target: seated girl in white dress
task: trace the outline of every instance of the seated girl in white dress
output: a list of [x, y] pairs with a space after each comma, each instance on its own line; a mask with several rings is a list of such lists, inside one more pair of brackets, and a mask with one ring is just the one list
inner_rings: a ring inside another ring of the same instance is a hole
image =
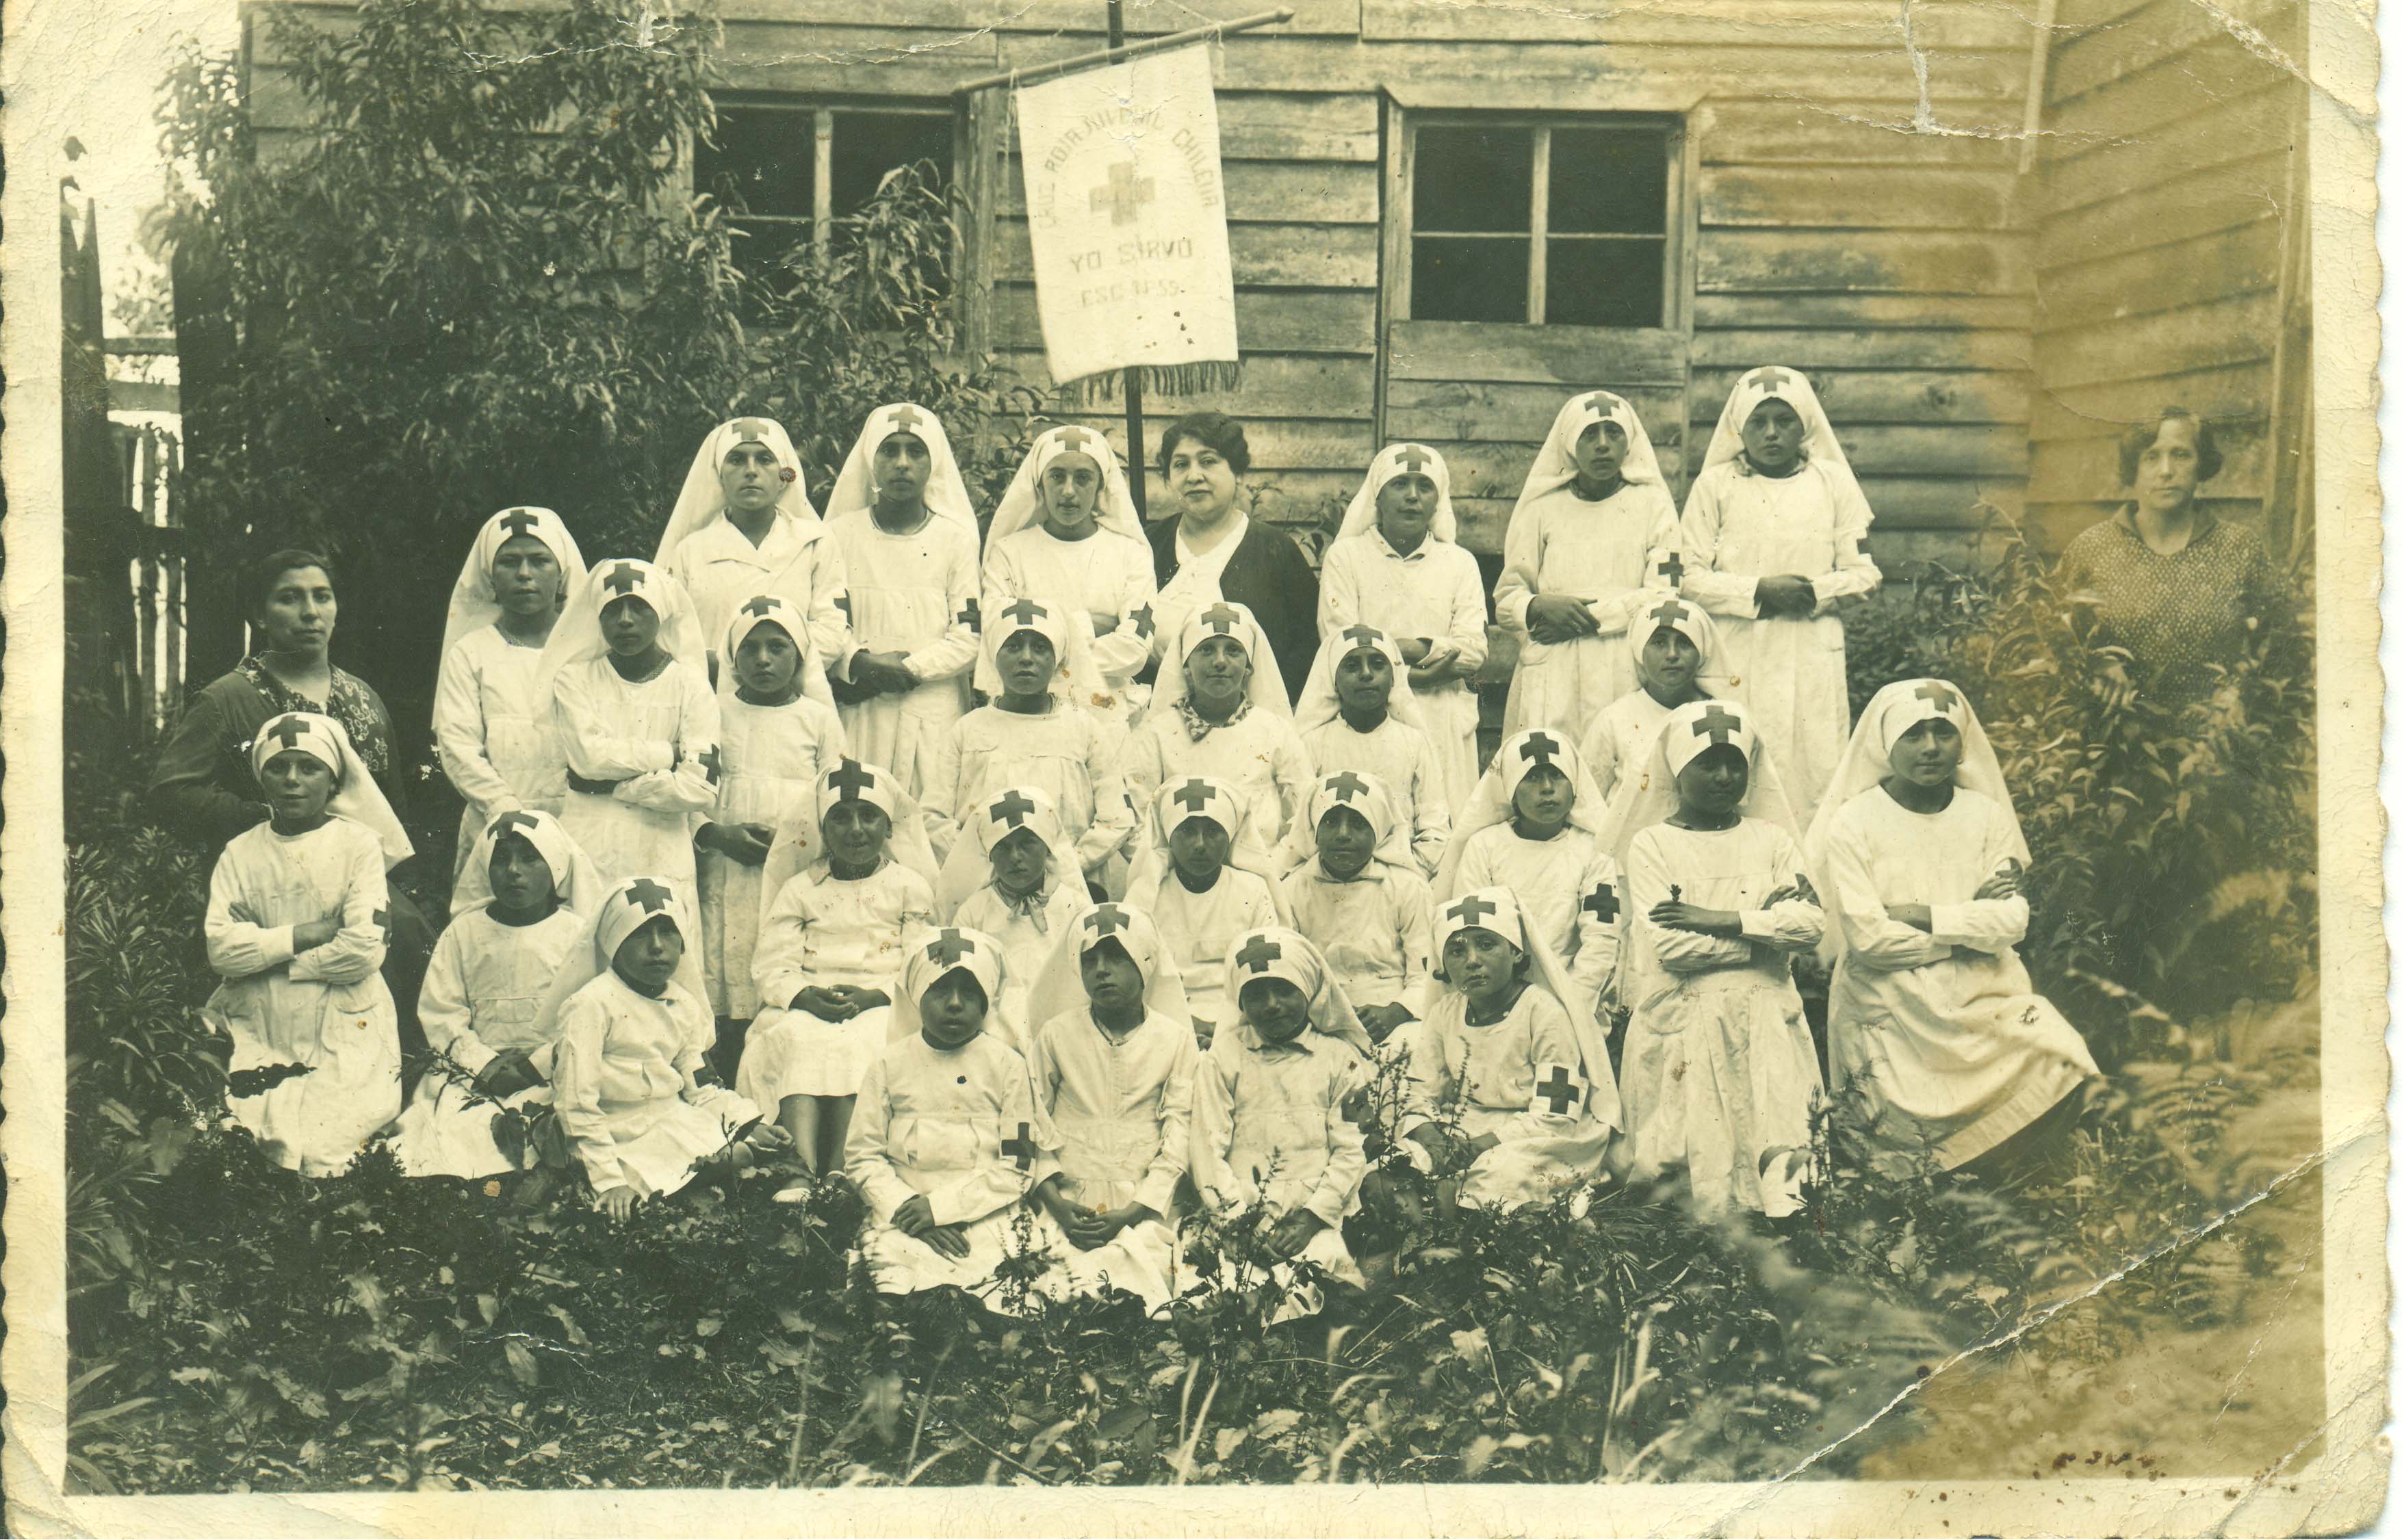
[[1222, 961], [1225, 992], [1240, 1012], [1202, 1055], [1194, 1082], [1191, 1174], [1202, 1205], [1222, 1218], [1262, 1210], [1251, 1255], [1223, 1257], [1200, 1280], [1212, 1287], [1248, 1289], [1273, 1280], [1287, 1291], [1278, 1319], [1312, 1313], [1323, 1304], [1318, 1291], [1292, 1275], [1286, 1264], [1308, 1261], [1332, 1279], [1358, 1286], [1364, 1283], [1342, 1232], [1343, 1220], [1356, 1211], [1366, 1165], [1364, 1134], [1355, 1112], [1370, 1085], [1372, 1047], [1343, 991], [1313, 944], [1294, 930], [1273, 927], [1241, 934]]
[[970, 826], [973, 838], [959, 841], [942, 867], [935, 895], [940, 923], [987, 932], [1001, 945], [1005, 966], [1001, 991], [987, 1026], [1022, 1052], [1029, 1052], [1035, 1019], [1027, 1002], [1040, 967], [1093, 905], [1048, 793], [1037, 786], [1010, 786], [975, 804]]
[[1739, 680], [1722, 674], [1718, 631], [1705, 611], [1691, 601], [1664, 593], [1632, 621], [1629, 634], [1641, 638], [1636, 653], [1637, 687], [1619, 698], [1592, 722], [1578, 748], [1605, 802], [1617, 794], [1624, 767], [1640, 763], [1669, 714], [1678, 706], [1709, 698], [1740, 698]]
[[1843, 626], [1837, 602], [1875, 591], [1882, 575], [1864, 545], [1873, 516], [1814, 390], [1801, 372], [1773, 366], [1753, 369], [1735, 381], [1686, 500], [1680, 525], [1686, 595], [1719, 617], [1729, 670], [1744, 680], [1739, 691], [1776, 755], [1801, 818], [1812, 818], [1845, 743], [1850, 717]]
[[723, 1078], [735, 1074], [747, 1030], [761, 1007], [752, 976], [763, 901], [761, 873], [780, 820], [796, 801], [812, 797], [818, 777], [847, 753], [846, 734], [821, 670], [804, 649], [808, 630], [794, 606], [771, 594], [744, 600], [725, 637], [717, 687], [721, 716], [721, 774], [717, 801], [695, 835], [702, 930], [702, 966], [718, 1030], [713, 1061]]
[[615, 558], [600, 564], [574, 590], [541, 657], [541, 674], [567, 760], [567, 791], [560, 821], [607, 878], [642, 874], [670, 876], [688, 886], [697, 874], [692, 832], [718, 797], [721, 715], [703, 661], [704, 646], [681, 584], [648, 562]]
[[934, 866], [916, 804], [884, 768], [845, 757], [820, 777], [813, 795], [790, 808], [762, 873], [763, 914], [752, 975], [762, 1005], [746, 1042], [736, 1087], [790, 1132], [805, 1177], [778, 1193], [779, 1201], [800, 1202], [810, 1190], [809, 1177], [840, 1170], [853, 1097], [887, 1038], [899, 962], [932, 926]]
[[1600, 1176], [1611, 1134], [1622, 1121], [1616, 1083], [1599, 1027], [1568, 1009], [1572, 987], [1541, 936], [1528, 929], [1515, 898], [1504, 887], [1470, 890], [1440, 907], [1435, 920], [1441, 980], [1425, 1023], [1409, 1033], [1408, 1086], [1397, 1132], [1415, 1166], [1430, 1176], [1457, 1177], [1460, 1203], [1512, 1208]]
[[1539, 726], [1571, 737], [1636, 683], [1629, 620], [1673, 584], [1679, 571], [1677, 515], [1645, 427], [1629, 403], [1605, 391], [1570, 399], [1559, 411], [1519, 495], [1505, 535], [1504, 569], [1494, 592], [1496, 620], [1522, 638], [1502, 727], [1506, 735]]
[[555, 1043], [532, 1031], [555, 980], [607, 890], [596, 869], [551, 815], [523, 808], [500, 814], [480, 833], [453, 892], [450, 921], [435, 945], [419, 997], [419, 1018], [437, 1062], [420, 1078], [393, 1134], [394, 1153], [410, 1176], [485, 1177], [532, 1164], [520, 1133], [499, 1136], [498, 1130], [523, 1126], [501, 1116], [502, 1110], [549, 1104]]
[[[1156, 646], [1156, 584], [1153, 552], [1119, 460], [1102, 433], [1070, 424], [1036, 436], [996, 508], [986, 537], [981, 588], [987, 616], [1020, 598], [1060, 606], [1069, 630], [1089, 645], [1096, 678], [1075, 701], [1121, 736], [1150, 697], [1150, 688], [1135, 681], [1151, 664]], [[975, 675], [975, 687], [989, 696], [1000, 692], [987, 657]]]
[[1624, 889], [1618, 859], [1601, 836], [1606, 804], [1567, 737], [1548, 729], [1530, 729], [1501, 743], [1458, 826], [1433, 891], [1439, 906], [1476, 887], [1503, 887], [1514, 892], [1530, 926], [1567, 968], [1576, 997], [1563, 1001], [1584, 1018], [1620, 1001], [1617, 975], [1624, 925]]
[[494, 515], [480, 530], [455, 585], [446, 624], [432, 721], [435, 748], [445, 777], [464, 801], [457, 844], [458, 871], [464, 871], [477, 835], [492, 817], [523, 807], [557, 814], [564, 802], [566, 763], [548, 700], [536, 690], [540, 658], [568, 595], [585, 576], [585, 564], [572, 534], [558, 515], [543, 507], [513, 507]]
[[554, 1043], [555, 1106], [561, 1130], [591, 1185], [597, 1207], [620, 1219], [645, 1198], [675, 1194], [711, 1168], [736, 1173], [787, 1148], [790, 1140], [753, 1104], [702, 1077], [713, 1028], [686, 938], [696, 925], [687, 889], [669, 878], [641, 875], [620, 882], [602, 901], [555, 980], [533, 1035]]
[[1424, 1020], [1432, 982], [1429, 976], [1431, 896], [1427, 884], [1401, 850], [1397, 818], [1384, 785], [1372, 776], [1341, 771], [1318, 777], [1305, 805], [1304, 826], [1313, 845], [1280, 879], [1280, 895], [1291, 927], [1315, 940], [1370, 1036], [1381, 1047], [1407, 1024]]
[[[1488, 654], [1484, 584], [1474, 557], [1458, 544], [1448, 468], [1441, 454], [1420, 444], [1389, 445], [1374, 457], [1321, 564], [1318, 625], [1322, 646], [1355, 626], [1374, 626], [1393, 638], [1439, 760], [1438, 798], [1447, 814], [1464, 805], [1477, 779], [1479, 705], [1472, 681]], [[1319, 769], [1344, 768], [1320, 762]]]
[[1408, 851], [1424, 876], [1434, 877], [1451, 836], [1453, 801], [1444, 757], [1426, 729], [1427, 722], [1395, 638], [1363, 622], [1329, 635], [1320, 646], [1294, 714], [1303, 747], [1318, 775], [1349, 771], [1379, 779], [1390, 799]]
[[1174, 1297], [1177, 1275], [1176, 1194], [1190, 1158], [1193, 1079], [1199, 1061], [1178, 969], [1151, 919], [1138, 909], [1112, 903], [1092, 909], [1061, 935], [1033, 988], [1032, 1003], [1038, 1021], [1029, 1057], [1036, 1103], [1056, 1143], [1037, 1162], [1035, 1199], [1050, 1212], [1070, 1244], [1062, 1261], [1077, 1292], [1125, 1289], [1155, 1312]]
[[1237, 835], [1245, 864], [1269, 869], [1307, 793], [1313, 767], [1294, 731], [1289, 696], [1265, 637], [1248, 608], [1222, 601], [1193, 612], [1162, 659], [1153, 701], [1127, 744], [1129, 791], [1139, 807], [1165, 787], [1194, 776], [1213, 777], [1233, 788], [1247, 810]]
[[1111, 862], [1135, 825], [1122, 770], [1123, 736], [1109, 721], [1079, 704], [1092, 696], [1089, 653], [1063, 611], [1048, 600], [1018, 597], [985, 614], [985, 654], [997, 692], [989, 704], [968, 712], [932, 750], [923, 793], [928, 834], [939, 859], [962, 840], [974, 810], [1009, 786], [1039, 786], [1050, 794], [1077, 860], [1077, 875], [1094, 879], [1115, 878]]
[[841, 672], [841, 715], [851, 752], [893, 770], [907, 791], [919, 795], [932, 752], [968, 708], [968, 680], [977, 653], [978, 532], [974, 510], [943, 427], [931, 411], [900, 402], [870, 413], [828, 496], [824, 516], [831, 540], [841, 551], [854, 652]]
[[1271, 871], [1250, 863], [1242, 837], [1247, 810], [1232, 787], [1208, 776], [1191, 776], [1159, 791], [1145, 821], [1148, 837], [1130, 868], [1125, 903], [1147, 912], [1160, 928], [1180, 973], [1197, 1042], [1206, 1049], [1218, 1027], [1234, 1014], [1234, 1002], [1222, 989], [1225, 951], [1247, 929], [1287, 923]]
[[1748, 711], [1737, 703], [1708, 701], [1681, 706], [1670, 716], [1636, 783], [1645, 789], [1611, 808], [1629, 831], [1627, 887], [1633, 921], [1622, 993], [1632, 1011], [1619, 1070], [1633, 1174], [1647, 1178], [1679, 1167], [1701, 1212], [1748, 1210], [1777, 1218], [1798, 1211], [1810, 1160], [1812, 1109], [1822, 1085], [1815, 1049], [1791, 975], [1791, 955], [1815, 949], [1822, 934], [1822, 915], [1793, 832], [1746, 804], [1763, 751]]
[[2099, 1071], [2080, 1034], [2034, 988], [2015, 948], [2025, 937], [2030, 911], [2020, 888], [2029, 853], [1995, 752], [1973, 708], [1957, 689], [1942, 680], [1912, 680], [1884, 687], [1865, 709], [1805, 844], [1812, 868], [1821, 873], [1837, 960], [1829, 997], [1829, 1053], [1832, 1075], [1864, 1090], [1879, 1116], [1876, 1131], [1898, 1148], [1926, 1154], [1944, 1170], [1992, 1168], [2007, 1176], [2013, 1147], [2041, 1141], [2047, 1126], [2072, 1120]]
[[986, 1028], [1004, 969], [997, 941], [977, 931], [946, 928], [912, 943], [898, 980], [891, 1041], [867, 1069], [848, 1134], [847, 1170], [870, 1210], [860, 1246], [877, 1290], [892, 1295], [954, 1286], [995, 1309], [1016, 1312], [1037, 1294], [1056, 1295], [1065, 1285], [1056, 1269], [1014, 1291], [997, 1275], [1003, 1260], [1067, 1248], [1049, 1215], [1025, 1205], [1039, 1159], [1053, 1141], [1034, 1100], [1026, 1060]]
[[271, 817], [228, 841], [214, 866], [203, 931], [209, 963], [222, 981], [201, 1010], [204, 1021], [231, 1038], [227, 1108], [281, 1166], [315, 1178], [340, 1174], [370, 1137], [401, 1109], [401, 1059], [395, 1006], [380, 971], [391, 932], [385, 873], [413, 853], [410, 843], [338, 721], [325, 715], [292, 711], [265, 722], [248, 748], [250, 762]]

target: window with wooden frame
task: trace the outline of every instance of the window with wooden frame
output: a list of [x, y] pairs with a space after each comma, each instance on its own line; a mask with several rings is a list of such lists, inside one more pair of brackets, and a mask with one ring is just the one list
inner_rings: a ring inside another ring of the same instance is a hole
[[1673, 117], [1628, 115], [1532, 118], [1518, 115], [1413, 114], [1407, 119], [1408, 215], [1405, 319], [1636, 329], [1675, 327], [1682, 324], [1682, 126]]
[[940, 186], [948, 188], [956, 178], [957, 117], [949, 104], [737, 99], [717, 102], [716, 144], [694, 144], [695, 190], [727, 198], [735, 209], [736, 259], [745, 269], [764, 275], [773, 273], [795, 247], [827, 241], [835, 220], [855, 213], [872, 199], [885, 176], [899, 166], [931, 162]]

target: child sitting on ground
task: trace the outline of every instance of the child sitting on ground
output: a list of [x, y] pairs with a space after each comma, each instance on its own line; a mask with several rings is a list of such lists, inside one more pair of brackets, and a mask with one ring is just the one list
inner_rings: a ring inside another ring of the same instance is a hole
[[[1364, 1283], [1342, 1234], [1342, 1221], [1355, 1210], [1367, 1165], [1363, 1133], [1346, 1107], [1370, 1085], [1369, 1039], [1316, 948], [1296, 931], [1270, 927], [1243, 933], [1222, 960], [1226, 992], [1241, 1011], [1201, 1058], [1194, 1080], [1192, 1176], [1202, 1204], [1224, 1217], [1256, 1207], [1265, 1209], [1258, 1256], [1289, 1289], [1293, 1284], [1280, 1265], [1298, 1259], [1315, 1264], [1340, 1283]], [[1282, 1314], [1308, 1313], [1322, 1304], [1313, 1289], [1296, 1288]], [[1222, 1264], [1218, 1286], [1238, 1286], [1246, 1272]]]
[[805, 652], [808, 627], [795, 606], [774, 595], [760, 595], [739, 604], [725, 639], [718, 684], [722, 736], [722, 777], [716, 803], [695, 836], [703, 933], [702, 966], [717, 1026], [713, 1062], [723, 1079], [733, 1079], [750, 1023], [761, 1008], [752, 973], [764, 897], [760, 873], [772, 844], [777, 823], [796, 800], [812, 796], [818, 777], [846, 753], [845, 727], [827, 693], [823, 671]]
[[1035, 1198], [1056, 1219], [1070, 1244], [1063, 1261], [1073, 1287], [1084, 1293], [1111, 1286], [1133, 1293], [1156, 1311], [1175, 1296], [1175, 1196], [1189, 1160], [1192, 1088], [1198, 1058], [1179, 974], [1149, 916], [1126, 906], [1104, 903], [1062, 933], [1032, 993], [1039, 1017], [1030, 1059], [1035, 1101], [1057, 1144], [1037, 1162]]
[[1457, 829], [1434, 892], [1438, 905], [1479, 887], [1502, 887], [1515, 894], [1530, 928], [1567, 966], [1575, 998], [1563, 1001], [1580, 1020], [1598, 1020], [1597, 1010], [1615, 1001], [1624, 894], [1617, 859], [1599, 836], [1605, 805], [1576, 751], [1560, 734], [1539, 728], [1518, 734], [1500, 745]]
[[1746, 1208], [1776, 1218], [1798, 1211], [1812, 1143], [1811, 1110], [1822, 1088], [1817, 1058], [1791, 975], [1791, 955], [1816, 947], [1824, 922], [1795, 837], [1784, 825], [1747, 814], [1761, 749], [1749, 711], [1734, 702], [1705, 701], [1679, 707], [1668, 719], [1635, 784], [1642, 790], [1611, 810], [1627, 827], [1629, 907], [1633, 917], [1625, 995], [1632, 1010], [1619, 1074], [1629, 1134], [1629, 1164], [1638, 1176], [1683, 1166], [1697, 1206], [1707, 1213]]
[[1623, 766], [1640, 763], [1668, 715], [1679, 706], [1718, 696], [1733, 697], [1737, 681], [1719, 675], [1719, 631], [1705, 611], [1691, 601], [1665, 595], [1634, 618], [1632, 628], [1642, 639], [1635, 655], [1638, 687], [1615, 700], [1593, 721], [1579, 747], [1587, 768], [1605, 803], [1616, 795]]
[[[1005, 957], [1023, 961], [1008, 970], [989, 1027], [1023, 1053], [1030, 1051], [1034, 1024], [1027, 1006], [1038, 959], [1045, 957], [1093, 905], [1073, 854], [1066, 843], [1050, 796], [1038, 787], [1003, 787], [991, 799], [975, 804], [971, 826], [974, 839], [959, 841], [942, 869], [935, 900], [942, 923], [987, 932], [1001, 943]], [[961, 890], [981, 876], [983, 881], [962, 896]]]
[[249, 759], [271, 817], [229, 841], [213, 869], [204, 933], [209, 962], [222, 981], [203, 1009], [204, 1021], [231, 1037], [228, 1108], [280, 1165], [312, 1177], [337, 1175], [401, 1107], [400, 1052], [395, 1006], [380, 971], [390, 932], [385, 873], [412, 853], [410, 843], [338, 721], [314, 713], [292, 711], [268, 720], [249, 745]]
[[1562, 1189], [1599, 1176], [1608, 1139], [1622, 1116], [1603, 1036], [1591, 1022], [1576, 1022], [1563, 1000], [1571, 987], [1539, 934], [1530, 934], [1514, 896], [1503, 887], [1474, 889], [1442, 906], [1436, 920], [1442, 983], [1423, 1026], [1414, 1036], [1408, 1093], [1398, 1129], [1405, 1149], [1414, 1145], [1413, 1163], [1434, 1176], [1458, 1176], [1460, 1203], [1508, 1208], [1547, 1198]]
[[642, 875], [622, 882], [603, 899], [554, 983], [533, 1035], [555, 1043], [555, 1101], [559, 1125], [591, 1184], [599, 1209], [622, 1219], [644, 1198], [676, 1193], [711, 1168], [737, 1172], [785, 1148], [789, 1141], [751, 1102], [702, 1079], [711, 1025], [686, 940], [694, 923], [686, 892], [670, 879]]
[[1319, 775], [1348, 771], [1380, 779], [1391, 802], [1409, 853], [1425, 877], [1435, 875], [1453, 830], [1447, 763], [1424, 726], [1425, 720], [1397, 643], [1383, 631], [1355, 623], [1327, 639], [1320, 649], [1295, 712], [1303, 746]]
[[809, 1190], [808, 1177], [840, 1170], [853, 1096], [887, 1038], [894, 983], [903, 956], [933, 924], [932, 867], [918, 809], [889, 771], [845, 757], [819, 778], [813, 796], [792, 808], [763, 869], [762, 891], [768, 896], [753, 961], [753, 981], [762, 1005], [744, 1051], [736, 1088], [772, 1115], [792, 1136], [805, 1178], [778, 1193], [779, 1201], [800, 1202]]
[[1373, 1040], [1382, 1048], [1402, 1025], [1425, 1018], [1429, 986], [1430, 893], [1415, 866], [1401, 850], [1397, 818], [1385, 784], [1372, 776], [1344, 771], [1318, 777], [1306, 804], [1305, 826], [1315, 834], [1315, 849], [1281, 878], [1280, 894], [1293, 928], [1315, 939]]
[[991, 704], [968, 712], [934, 747], [924, 792], [928, 833], [939, 858], [963, 840], [977, 809], [1010, 786], [1037, 786], [1049, 793], [1076, 859], [1076, 877], [1114, 878], [1109, 864], [1135, 825], [1119, 766], [1123, 735], [1112, 723], [1082, 708], [1071, 680], [1089, 671], [1089, 655], [1061, 612], [1044, 602], [1021, 598], [1001, 605], [986, 616], [985, 658], [1000, 690]]
[[[1034, 1180], [1035, 1163], [1051, 1140], [1034, 1102], [1026, 1061], [985, 1028], [1004, 969], [997, 941], [979, 932], [946, 928], [910, 945], [899, 983], [893, 1038], [864, 1074], [848, 1136], [848, 1168], [870, 1211], [861, 1248], [878, 1291], [902, 1295], [946, 1286], [959, 1287], [997, 1309], [1017, 1306], [996, 1276], [1002, 1261], [1029, 1249], [1062, 1252], [1066, 1245], [1046, 1217], [1021, 1204]], [[1023, 1219], [1031, 1246], [1019, 1244], [1013, 1231]]]
[[430, 1047], [441, 1059], [419, 1079], [393, 1141], [404, 1171], [414, 1176], [484, 1177], [532, 1163], [520, 1137], [496, 1137], [496, 1128], [509, 1125], [499, 1110], [549, 1102], [554, 1042], [534, 1037], [532, 1027], [552, 984], [606, 889], [597, 872], [551, 814], [523, 809], [498, 814], [477, 837], [453, 894], [451, 921], [435, 943], [421, 986], [418, 1012]]
[[1267, 872], [1237, 863], [1247, 810], [1232, 787], [1211, 777], [1192, 776], [1160, 791], [1147, 818], [1151, 839], [1130, 868], [1125, 902], [1148, 912], [1173, 950], [1199, 1044], [1206, 1049], [1218, 1025], [1232, 1015], [1235, 1002], [1222, 991], [1224, 952], [1244, 930], [1284, 923], [1283, 910]]
[[537, 680], [554, 712], [568, 768], [561, 823], [608, 879], [647, 873], [690, 884], [696, 873], [692, 830], [717, 800], [721, 719], [704, 661], [704, 644], [681, 585], [664, 571], [637, 559], [602, 561], [577, 585], [545, 646]]

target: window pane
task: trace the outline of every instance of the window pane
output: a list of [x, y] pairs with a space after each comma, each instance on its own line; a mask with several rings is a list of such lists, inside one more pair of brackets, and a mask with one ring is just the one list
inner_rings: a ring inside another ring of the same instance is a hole
[[735, 199], [741, 212], [808, 218], [814, 213], [814, 114], [808, 110], [721, 105], [717, 127], [718, 145], [695, 144], [695, 187], [699, 191]]
[[1561, 126], [1553, 131], [1548, 228], [1552, 232], [1612, 232], [1660, 233], [1665, 230], [1667, 193], [1667, 135], [1655, 131]]
[[1411, 309], [1414, 320], [1526, 322], [1529, 242], [1525, 238], [1418, 238], [1414, 243]]
[[1413, 196], [1413, 223], [1418, 231], [1522, 232], [1531, 230], [1533, 132], [1525, 129], [1489, 130], [1461, 127], [1426, 127], [1417, 131]]
[[832, 213], [837, 217], [853, 213], [872, 199], [883, 177], [896, 167], [919, 161], [932, 162], [937, 186], [947, 186], [951, 179], [953, 149], [953, 118], [948, 115], [843, 111], [835, 113], [832, 161]]
[[738, 234], [732, 248], [737, 266], [749, 273], [772, 280], [780, 273], [785, 254], [810, 244], [812, 227], [810, 222], [766, 221], [739, 218], [731, 222]]
[[1547, 242], [1546, 319], [1547, 323], [1616, 327], [1657, 327], [1663, 324], [1664, 240], [1553, 240]]

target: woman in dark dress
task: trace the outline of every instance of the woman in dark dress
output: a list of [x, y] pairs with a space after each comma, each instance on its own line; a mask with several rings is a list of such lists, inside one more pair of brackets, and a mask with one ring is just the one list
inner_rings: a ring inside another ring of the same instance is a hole
[[[256, 649], [229, 671], [190, 694], [153, 768], [146, 799], [151, 820], [214, 854], [230, 839], [269, 817], [249, 762], [249, 747], [259, 727], [287, 710], [319, 712], [338, 720], [395, 812], [407, 818], [404, 785], [395, 764], [392, 720], [379, 694], [364, 681], [331, 663], [328, 650], [338, 609], [330, 564], [322, 555], [299, 548], [271, 552], [246, 571], [241, 598], [253, 628]], [[404, 1050], [422, 1048], [414, 1007], [433, 933], [406, 887], [420, 863], [413, 856], [388, 873], [393, 932], [383, 972], [399, 1011]]]
[[1316, 656], [1318, 580], [1296, 543], [1281, 530], [1248, 516], [1243, 483], [1251, 461], [1242, 424], [1218, 411], [1188, 414], [1169, 426], [1160, 440], [1157, 464], [1177, 514], [1148, 527], [1160, 594], [1157, 635], [1178, 636], [1184, 615], [1222, 599], [1249, 607], [1268, 639], [1290, 700], [1297, 700]]
[[2288, 599], [2258, 534], [2200, 507], [2197, 492], [2221, 469], [2221, 452], [2209, 423], [2183, 407], [2170, 406], [2132, 429], [2119, 446], [2121, 486], [2134, 496], [2119, 512], [2089, 528], [2067, 545], [2054, 577], [2058, 591], [2091, 607], [2095, 639], [2126, 647], [2142, 687], [2163, 705], [2178, 706], [2211, 690], [2214, 666], [2232, 662], [2250, 632], [2282, 620]]

